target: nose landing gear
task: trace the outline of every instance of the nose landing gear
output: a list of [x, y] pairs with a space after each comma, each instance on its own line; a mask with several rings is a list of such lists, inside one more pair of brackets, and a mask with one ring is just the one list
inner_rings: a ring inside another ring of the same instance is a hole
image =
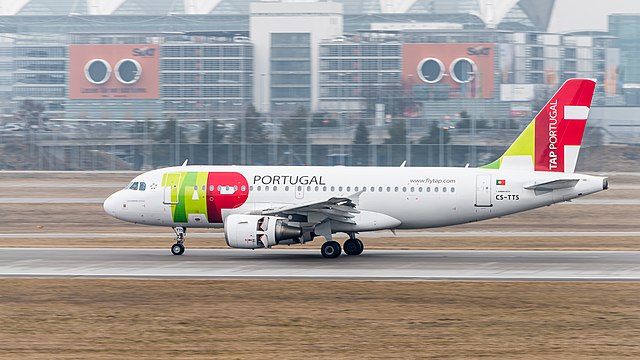
[[181, 255], [185, 252], [184, 242], [187, 229], [186, 227], [175, 227], [173, 228], [176, 234], [176, 243], [171, 247], [171, 251], [173, 255]]

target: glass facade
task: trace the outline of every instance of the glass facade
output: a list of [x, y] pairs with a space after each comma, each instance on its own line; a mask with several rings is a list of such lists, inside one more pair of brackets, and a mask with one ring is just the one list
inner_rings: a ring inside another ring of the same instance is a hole
[[609, 16], [609, 33], [616, 38], [616, 46], [620, 48], [620, 71], [624, 88], [624, 96], [626, 104], [640, 105], [640, 63], [638, 60], [640, 57], [640, 31], [640, 15], [627, 15], [618, 14]]
[[370, 34], [355, 38], [341, 38], [321, 43], [320, 50], [320, 108], [325, 111], [348, 112], [373, 112], [373, 107], [391, 92], [398, 91], [401, 85], [402, 55], [402, 46], [397, 37], [374, 34]]
[[[57, 44], [34, 45], [35, 39], [24, 43], [20, 41], [0, 48], [0, 82], [4, 77], [10, 92], [5, 98], [11, 98], [14, 109], [22, 100], [31, 99], [44, 103], [49, 117], [62, 118], [105, 119], [155, 119], [172, 117], [182, 119], [239, 118], [252, 101], [253, 63], [253, 46], [246, 38], [227, 34], [199, 37], [142, 35], [73, 34], [60, 39]], [[69, 45], [76, 44], [145, 44], [160, 43], [160, 100], [140, 100], [132, 99], [124, 101], [101, 99], [72, 99], [68, 97]], [[4, 75], [2, 66], [9, 70]], [[2, 61], [6, 54], [7, 62]]]
[[293, 112], [300, 105], [310, 110], [311, 100], [311, 33], [272, 33], [271, 38], [270, 80], [271, 106], [273, 113], [280, 113]]
[[59, 44], [42, 45], [33, 43], [16, 43], [14, 51], [13, 101], [17, 103], [27, 99], [31, 99], [43, 103], [50, 116], [62, 116], [66, 99], [67, 79], [67, 45]]
[[253, 49], [252, 44], [242, 39], [235, 42], [232, 37], [226, 41], [194, 43], [187, 41], [168, 41], [161, 46], [161, 75], [163, 110], [165, 117], [173, 117], [181, 119], [208, 119], [213, 117], [220, 118], [238, 118], [243, 114], [247, 106], [252, 103], [253, 61]]

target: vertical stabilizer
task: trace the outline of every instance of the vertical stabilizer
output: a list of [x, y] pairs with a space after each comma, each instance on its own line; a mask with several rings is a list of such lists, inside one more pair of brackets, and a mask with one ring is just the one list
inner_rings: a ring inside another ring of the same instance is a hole
[[559, 89], [504, 154], [500, 158], [482, 168], [503, 169], [517, 169], [541, 171], [566, 172], [574, 172], [583, 135], [595, 87], [595, 81], [590, 79], [569, 79]]

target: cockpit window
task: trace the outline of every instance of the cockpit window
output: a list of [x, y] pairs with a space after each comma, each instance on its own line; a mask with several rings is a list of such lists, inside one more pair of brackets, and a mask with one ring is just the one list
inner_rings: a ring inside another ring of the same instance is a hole
[[144, 182], [140, 182], [139, 187], [139, 191], [145, 191], [146, 187], [146, 183]]
[[139, 183], [138, 182], [134, 182], [130, 185], [129, 189], [133, 190], [137, 190], [138, 188]]

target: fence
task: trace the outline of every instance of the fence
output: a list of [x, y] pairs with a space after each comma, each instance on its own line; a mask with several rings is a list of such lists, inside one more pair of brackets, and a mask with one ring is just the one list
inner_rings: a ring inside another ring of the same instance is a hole
[[[18, 166], [0, 161], [0, 168], [11, 169], [52, 170], [142, 170], [182, 164], [187, 158], [191, 164], [232, 165], [303, 165], [332, 166], [336, 165], [359, 166], [398, 166], [406, 160], [408, 166], [465, 166], [468, 162], [472, 166], [481, 165], [497, 158], [506, 148], [499, 146], [482, 146], [439, 144], [433, 145], [319, 145], [297, 144], [231, 144], [227, 143], [193, 144], [158, 143], [138, 145], [59, 145], [21, 146], [11, 157]], [[479, 164], [471, 163], [471, 158], [478, 159]]]

